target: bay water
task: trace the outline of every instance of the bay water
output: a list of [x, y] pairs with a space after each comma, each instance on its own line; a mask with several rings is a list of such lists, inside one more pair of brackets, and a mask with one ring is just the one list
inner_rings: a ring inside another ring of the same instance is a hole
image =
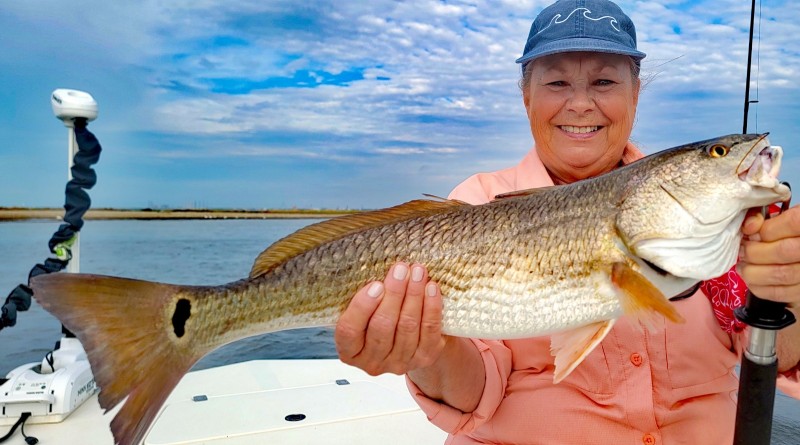
[[[261, 251], [276, 240], [318, 220], [304, 219], [269, 219], [265, 220], [217, 220], [87, 221], [81, 233], [80, 262], [81, 272], [112, 275], [178, 284], [215, 285], [237, 280], [247, 276], [254, 260]], [[269, 334], [243, 340], [223, 347], [201, 360], [193, 369], [201, 369], [255, 359], [302, 359], [337, 358], [330, 328], [310, 328]], [[30, 268], [50, 256], [47, 242], [59, 224], [53, 221], [0, 222], [0, 295], [6, 296], [17, 284], [26, 282]], [[61, 335], [60, 323], [34, 302], [30, 310], [19, 314], [16, 327], [0, 330], [0, 376], [4, 376], [13, 368], [31, 362], [40, 362]], [[773, 445], [800, 445], [800, 401], [779, 393], [776, 399]]]

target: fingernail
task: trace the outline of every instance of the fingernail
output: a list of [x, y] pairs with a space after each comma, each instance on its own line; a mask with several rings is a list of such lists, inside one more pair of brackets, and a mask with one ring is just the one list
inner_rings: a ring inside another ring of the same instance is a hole
[[367, 292], [368, 295], [373, 298], [377, 298], [379, 296], [383, 293], [383, 287], [382, 283], [378, 282], [374, 282], [369, 288]]
[[436, 296], [437, 291], [437, 287], [435, 283], [428, 283], [426, 287], [426, 294], [428, 297], [432, 297]]
[[423, 279], [424, 271], [423, 273], [423, 268], [420, 266], [416, 266], [412, 268], [412, 270], [411, 279], [415, 282], [419, 282]]
[[397, 264], [394, 269], [393, 272], [393, 277], [398, 280], [403, 280], [407, 277], [408, 267], [404, 264]]

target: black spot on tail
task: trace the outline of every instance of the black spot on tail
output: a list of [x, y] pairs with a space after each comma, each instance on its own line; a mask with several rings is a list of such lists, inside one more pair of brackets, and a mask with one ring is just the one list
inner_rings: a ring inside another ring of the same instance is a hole
[[174, 331], [177, 337], [182, 337], [185, 333], [185, 324], [191, 315], [191, 304], [189, 300], [185, 299], [180, 299], [177, 303], [173, 314], [172, 321]]

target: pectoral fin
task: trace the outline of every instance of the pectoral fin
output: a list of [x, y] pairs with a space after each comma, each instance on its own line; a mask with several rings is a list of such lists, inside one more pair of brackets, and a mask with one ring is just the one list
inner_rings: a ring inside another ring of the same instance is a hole
[[555, 334], [551, 336], [551, 354], [555, 356], [555, 364], [554, 383], [558, 383], [568, 376], [603, 339], [613, 327], [615, 320], [609, 320], [588, 325], [575, 329]]
[[672, 322], [681, 323], [684, 319], [658, 288], [657, 288], [640, 273], [631, 268], [628, 264], [619, 262], [613, 264], [612, 277], [612, 282], [620, 292], [621, 296], [620, 300], [625, 314], [643, 323], [652, 330], [655, 323], [654, 314], [660, 313]]

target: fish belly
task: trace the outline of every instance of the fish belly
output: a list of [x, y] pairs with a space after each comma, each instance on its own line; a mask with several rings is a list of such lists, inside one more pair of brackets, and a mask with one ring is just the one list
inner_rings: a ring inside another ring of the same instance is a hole
[[498, 286], [477, 286], [464, 291], [453, 291], [445, 295], [443, 311], [443, 331], [450, 335], [488, 339], [510, 339], [534, 337], [572, 329], [600, 321], [616, 319], [622, 315], [623, 310], [617, 294], [607, 274], [596, 272], [582, 278], [567, 279], [560, 277], [544, 278], [523, 283], [502, 283]]

